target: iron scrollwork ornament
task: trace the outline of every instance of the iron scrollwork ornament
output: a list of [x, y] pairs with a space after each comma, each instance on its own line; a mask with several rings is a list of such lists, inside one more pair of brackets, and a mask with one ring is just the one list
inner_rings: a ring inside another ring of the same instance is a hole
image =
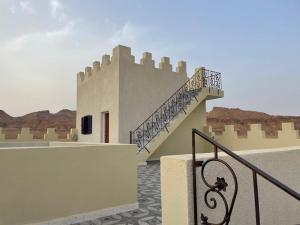
[[[204, 200], [205, 204], [208, 208], [212, 210], [217, 208], [218, 202], [216, 197], [210, 197], [208, 196], [214, 194], [219, 197], [217, 198], [222, 200], [223, 204], [224, 204], [225, 210], [224, 216], [222, 220], [216, 223], [210, 223], [208, 217], [203, 214], [201, 214], [201, 224], [204, 225], [221, 225], [225, 224], [228, 225], [229, 223], [233, 207], [236, 199], [238, 187], [237, 179], [236, 175], [233, 170], [229, 165], [229, 164], [222, 160], [217, 158], [207, 160], [202, 166], [201, 171], [201, 176], [202, 180], [207, 188], [208, 188], [204, 195]], [[205, 177], [205, 169], [208, 164], [212, 163], [213, 162], [223, 164], [228, 170], [230, 173], [233, 179], [233, 195], [230, 201], [223, 195], [226, 191], [228, 187], [228, 183], [226, 181], [224, 177], [217, 177], [215, 183], [212, 184], [208, 182], [206, 178]]]
[[166, 130], [171, 120], [173, 120], [176, 116], [185, 111], [186, 107], [191, 103], [192, 99], [197, 97], [197, 96], [201, 91], [203, 87], [214, 88], [220, 90], [221, 88], [221, 77], [220, 73], [212, 71], [206, 70], [199, 70], [182, 86], [147, 119], [137, 128], [132, 132], [132, 143], [137, 144], [138, 150], [139, 152], [144, 149], [149, 142], [156, 136], [160, 133], [161, 130]]

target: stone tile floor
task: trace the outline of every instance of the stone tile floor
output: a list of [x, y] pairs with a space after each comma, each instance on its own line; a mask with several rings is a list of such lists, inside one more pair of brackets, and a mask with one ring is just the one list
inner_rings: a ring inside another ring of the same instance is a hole
[[138, 195], [139, 209], [106, 217], [95, 219], [97, 220], [85, 221], [87, 222], [72, 224], [75, 225], [161, 225], [161, 204], [160, 181], [160, 167], [159, 163], [151, 163], [146, 166], [138, 166]]

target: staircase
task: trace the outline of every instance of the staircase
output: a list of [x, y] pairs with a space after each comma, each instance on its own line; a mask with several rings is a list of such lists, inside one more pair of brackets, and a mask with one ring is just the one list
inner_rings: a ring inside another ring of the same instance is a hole
[[202, 101], [211, 98], [223, 96], [221, 80], [221, 75], [220, 73], [201, 68], [184, 84], [152, 114], [134, 130], [130, 132], [130, 143], [137, 144], [139, 161], [142, 162], [146, 161], [151, 155], [184, 120]]

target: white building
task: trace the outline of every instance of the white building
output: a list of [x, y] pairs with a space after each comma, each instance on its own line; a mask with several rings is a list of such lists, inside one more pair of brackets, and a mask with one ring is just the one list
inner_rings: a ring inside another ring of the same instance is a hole
[[186, 62], [180, 61], [174, 71], [168, 57], [162, 57], [157, 69], [151, 53], [145, 52], [139, 63], [135, 63], [135, 57], [131, 55], [131, 49], [124, 46], [118, 46], [113, 49], [112, 56], [104, 55], [101, 62], [95, 61], [92, 67], [86, 67], [84, 72], [79, 72], [77, 76], [77, 127], [79, 131], [78, 137], [80, 142], [124, 143], [130, 143], [130, 131], [132, 131], [132, 142], [137, 144], [140, 151], [146, 155], [140, 154], [141, 161], [158, 158], [162, 155], [186, 153], [186, 146], [190, 144], [189, 131], [193, 128], [203, 129], [206, 124], [206, 100], [223, 97], [221, 86], [220, 74], [200, 68], [196, 69], [195, 75], [189, 80], [186, 70]]

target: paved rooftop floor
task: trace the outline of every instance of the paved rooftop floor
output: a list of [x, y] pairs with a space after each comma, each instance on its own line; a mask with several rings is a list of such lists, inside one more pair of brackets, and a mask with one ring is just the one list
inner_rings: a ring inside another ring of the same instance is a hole
[[159, 163], [152, 163], [146, 166], [138, 166], [138, 195], [139, 209], [106, 217], [96, 219], [96, 220], [87, 221], [82, 223], [77, 223], [73, 225], [161, 225], [161, 204], [160, 181], [160, 167]]

